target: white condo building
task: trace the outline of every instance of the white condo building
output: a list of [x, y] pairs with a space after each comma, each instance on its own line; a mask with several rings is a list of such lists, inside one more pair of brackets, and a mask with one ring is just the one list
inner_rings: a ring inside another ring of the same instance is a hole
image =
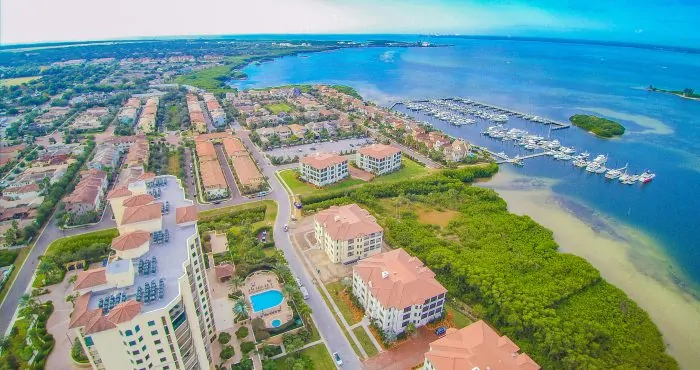
[[349, 176], [348, 167], [348, 161], [345, 157], [331, 153], [319, 153], [306, 156], [301, 159], [299, 167], [300, 175], [303, 180], [320, 187], [326, 186], [332, 184], [348, 177]]
[[343, 206], [333, 206], [316, 214], [314, 220], [315, 236], [320, 248], [324, 250], [333, 263], [350, 263], [380, 252], [383, 239], [383, 228], [377, 224], [376, 219], [367, 211], [354, 204]]
[[383, 175], [400, 169], [401, 165], [402, 154], [400, 150], [392, 146], [380, 144], [374, 144], [358, 149], [356, 156], [356, 164], [358, 167], [375, 175]]
[[197, 211], [191, 200], [186, 199], [180, 183], [174, 176], [162, 176], [130, 182], [111, 191], [108, 195], [120, 235], [112, 240], [112, 252], [103, 267], [95, 268], [80, 272], [75, 283], [75, 291], [79, 294], [69, 323], [83, 347], [93, 369], [134, 369], [138, 370], [209, 369], [212, 361], [210, 343], [215, 340], [215, 330], [201, 245], [197, 229]]
[[411, 322], [417, 327], [423, 326], [432, 320], [439, 318], [443, 313], [447, 290], [434, 278], [435, 274], [429, 269], [417, 258], [411, 256], [401, 248], [375, 255], [359, 262], [353, 267], [353, 295], [358, 298], [365, 310], [366, 315], [386, 332], [402, 333]]

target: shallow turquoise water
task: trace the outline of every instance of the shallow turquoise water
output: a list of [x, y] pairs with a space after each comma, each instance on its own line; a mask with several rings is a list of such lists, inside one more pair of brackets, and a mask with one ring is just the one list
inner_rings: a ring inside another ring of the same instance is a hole
[[277, 290], [269, 290], [267, 291], [250, 296], [251, 304], [252, 302], [253, 311], [257, 313], [257, 312], [269, 309], [278, 306], [283, 301], [283, 296], [281, 292]]

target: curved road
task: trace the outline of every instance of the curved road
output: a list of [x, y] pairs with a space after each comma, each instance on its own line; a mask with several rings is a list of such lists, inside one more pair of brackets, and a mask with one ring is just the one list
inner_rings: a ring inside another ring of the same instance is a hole
[[[312, 317], [318, 329], [323, 340], [331, 353], [338, 352], [344, 363], [344, 367], [351, 369], [362, 369], [362, 363], [352, 349], [349, 342], [322, 297], [310, 274], [306, 270], [300, 256], [298, 256], [290, 241], [289, 234], [284, 231], [284, 225], [288, 223], [291, 215], [291, 201], [285, 189], [275, 175], [275, 168], [271, 166], [250, 140], [246, 131], [239, 131], [239, 135], [264, 174], [268, 179], [272, 192], [263, 198], [251, 199], [238, 197], [232, 200], [218, 204], [198, 205], [200, 209], [222, 208], [234, 204], [238, 204], [267, 199], [275, 200], [278, 204], [278, 214], [274, 227], [274, 233], [277, 247], [283, 252], [291, 270], [298, 276], [309, 291], [310, 297], [306, 302], [312, 310]], [[44, 253], [51, 242], [62, 237], [116, 227], [115, 221], [111, 219], [111, 212], [107, 211], [101, 222], [87, 227], [67, 230], [61, 230], [56, 227], [52, 218], [38, 238], [36, 243], [19, 272], [4, 301], [0, 306], [0, 333], [5, 333], [15, 314], [20, 297], [31, 288], [30, 284], [38, 262], [38, 257]]]

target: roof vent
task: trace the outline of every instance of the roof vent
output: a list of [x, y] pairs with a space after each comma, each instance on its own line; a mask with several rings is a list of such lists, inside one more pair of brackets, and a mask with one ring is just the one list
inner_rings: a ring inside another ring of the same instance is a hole
[[385, 279], [389, 276], [389, 272], [387, 271], [382, 271], [382, 278]]

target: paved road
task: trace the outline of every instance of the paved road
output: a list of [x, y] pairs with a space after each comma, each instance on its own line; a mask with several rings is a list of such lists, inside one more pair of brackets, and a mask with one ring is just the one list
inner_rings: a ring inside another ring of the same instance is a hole
[[[362, 369], [362, 363], [352, 349], [348, 340], [345, 336], [330, 310], [322, 299], [321, 294], [310, 275], [306, 270], [301, 257], [296, 254], [288, 234], [284, 230], [284, 225], [288, 224], [291, 211], [291, 206], [289, 197], [283, 186], [274, 174], [275, 168], [268, 163], [250, 140], [246, 131], [242, 131], [240, 136], [264, 174], [268, 177], [272, 192], [262, 199], [272, 199], [278, 202], [278, 216], [275, 221], [274, 232], [277, 236], [276, 245], [284, 254], [289, 264], [290, 269], [298, 276], [309, 291], [310, 297], [307, 302], [313, 312], [312, 316], [324, 342], [328, 345], [330, 352], [338, 352], [343, 360], [345, 368], [354, 369]], [[5, 333], [15, 313], [20, 298], [28, 289], [34, 271], [38, 262], [38, 257], [44, 253], [50, 243], [55, 240], [66, 236], [105, 229], [116, 226], [115, 221], [106, 215], [100, 223], [83, 228], [60, 231], [52, 220], [48, 223], [20, 271], [0, 309], [0, 333]], [[239, 204], [259, 200], [238, 197], [236, 199], [218, 204], [197, 205], [199, 209], [206, 209], [219, 208], [234, 204]]]
[[291, 206], [289, 197], [283, 186], [274, 174], [275, 168], [269, 165], [255, 148], [245, 132], [241, 132], [241, 137], [244, 143], [249, 149], [254, 158], [258, 163], [264, 175], [268, 177], [272, 191], [271, 195], [278, 203], [278, 216], [275, 222], [274, 231], [276, 245], [284, 254], [293, 273], [300, 277], [302, 283], [309, 290], [310, 298], [306, 301], [312, 310], [312, 316], [318, 328], [323, 339], [327, 344], [331, 353], [338, 352], [344, 363], [344, 368], [351, 369], [362, 369], [362, 363], [356, 355], [347, 339], [321, 295], [322, 294], [314, 283], [310, 274], [306, 271], [302, 259], [297, 254], [290, 241], [289, 234], [284, 231], [284, 225], [288, 223], [291, 212]]
[[239, 191], [236, 183], [235, 178], [229, 165], [226, 153], [225, 153], [221, 144], [215, 144], [215, 149], [217, 153], [218, 160], [226, 179], [226, 181], [230, 191], [230, 197], [233, 199], [242, 197]]
[[15, 280], [11, 286], [4, 300], [0, 305], [0, 334], [4, 335], [8, 330], [8, 325], [11, 323], [21, 296], [30, 289], [30, 283], [34, 272], [38, 264], [38, 260], [39, 256], [43, 255], [50, 243], [59, 238], [116, 227], [116, 223], [112, 218], [111, 210], [108, 210], [102, 220], [97, 224], [84, 227], [62, 230], [57, 227], [53, 215], [38, 238], [33, 248], [24, 263], [20, 268]]

